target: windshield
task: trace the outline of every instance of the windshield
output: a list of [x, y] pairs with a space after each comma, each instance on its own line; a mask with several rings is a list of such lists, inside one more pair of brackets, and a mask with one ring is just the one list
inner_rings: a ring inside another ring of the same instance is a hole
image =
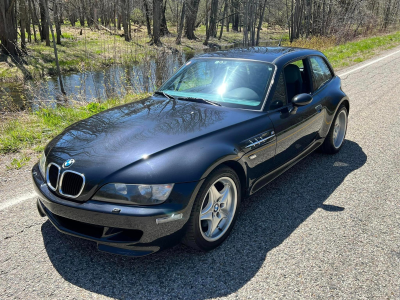
[[190, 61], [162, 86], [159, 90], [175, 98], [183, 98], [187, 97], [204, 99], [218, 103], [224, 106], [257, 110], [261, 108], [275, 67], [270, 63], [241, 60], [219, 59], [196, 59]]

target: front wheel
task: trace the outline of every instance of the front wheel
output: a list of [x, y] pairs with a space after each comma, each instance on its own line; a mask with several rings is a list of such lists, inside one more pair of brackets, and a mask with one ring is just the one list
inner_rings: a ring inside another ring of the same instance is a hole
[[194, 203], [189, 221], [187, 232], [183, 242], [190, 247], [205, 251], [211, 250], [217, 247], [226, 239], [230, 232], [236, 219], [238, 209], [240, 202], [241, 191], [240, 181], [236, 173], [231, 168], [223, 166], [213, 171], [207, 178], [200, 189]]
[[339, 109], [333, 121], [332, 125], [328, 134], [325, 139], [324, 143], [322, 144], [321, 149], [324, 153], [333, 154], [339, 152], [344, 142], [347, 130], [348, 116], [348, 112], [346, 107], [343, 104]]

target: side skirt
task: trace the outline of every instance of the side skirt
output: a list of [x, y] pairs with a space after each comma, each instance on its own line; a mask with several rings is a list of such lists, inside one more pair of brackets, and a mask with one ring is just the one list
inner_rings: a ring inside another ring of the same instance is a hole
[[309, 146], [309, 147], [296, 157], [269, 173], [265, 175], [255, 182], [250, 190], [249, 195], [253, 194], [262, 188], [276, 178], [282, 174], [293, 166], [311, 153], [315, 150], [323, 143], [324, 139], [319, 139]]

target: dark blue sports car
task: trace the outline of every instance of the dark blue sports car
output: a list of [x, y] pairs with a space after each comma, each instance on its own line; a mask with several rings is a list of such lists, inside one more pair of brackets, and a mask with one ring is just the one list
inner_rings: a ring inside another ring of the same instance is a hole
[[341, 88], [341, 81], [323, 54], [315, 50], [278, 47], [241, 49], [204, 54], [189, 61], [152, 96], [146, 99], [111, 109], [72, 125], [48, 144], [38, 164], [33, 167], [32, 174], [35, 188], [38, 194], [37, 206], [40, 214], [47, 217], [59, 231], [96, 242], [100, 250], [120, 254], [138, 256], [150, 254], [182, 241], [189, 246], [206, 251], [215, 248], [227, 238], [233, 227], [239, 211], [241, 200], [257, 191], [317, 148], [332, 155], [340, 150], [345, 139], [349, 109], [349, 99]]

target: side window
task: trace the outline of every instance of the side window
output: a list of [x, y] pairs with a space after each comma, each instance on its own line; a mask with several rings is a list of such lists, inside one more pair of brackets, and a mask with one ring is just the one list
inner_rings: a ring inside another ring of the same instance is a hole
[[304, 66], [305, 64], [302, 59], [297, 61], [292, 62], [285, 66], [284, 71], [285, 80], [286, 84], [286, 90], [288, 101], [290, 102], [294, 96], [300, 94], [309, 92], [309, 78], [308, 73]]
[[313, 82], [314, 90], [317, 90], [333, 77], [331, 72], [328, 66], [322, 57], [314, 56], [309, 58], [311, 59], [310, 60], [313, 78]]
[[282, 72], [279, 77], [277, 84], [277, 86], [270, 105], [269, 110], [272, 110], [277, 109], [286, 105], [287, 105], [286, 89], [284, 79], [283, 72]]

